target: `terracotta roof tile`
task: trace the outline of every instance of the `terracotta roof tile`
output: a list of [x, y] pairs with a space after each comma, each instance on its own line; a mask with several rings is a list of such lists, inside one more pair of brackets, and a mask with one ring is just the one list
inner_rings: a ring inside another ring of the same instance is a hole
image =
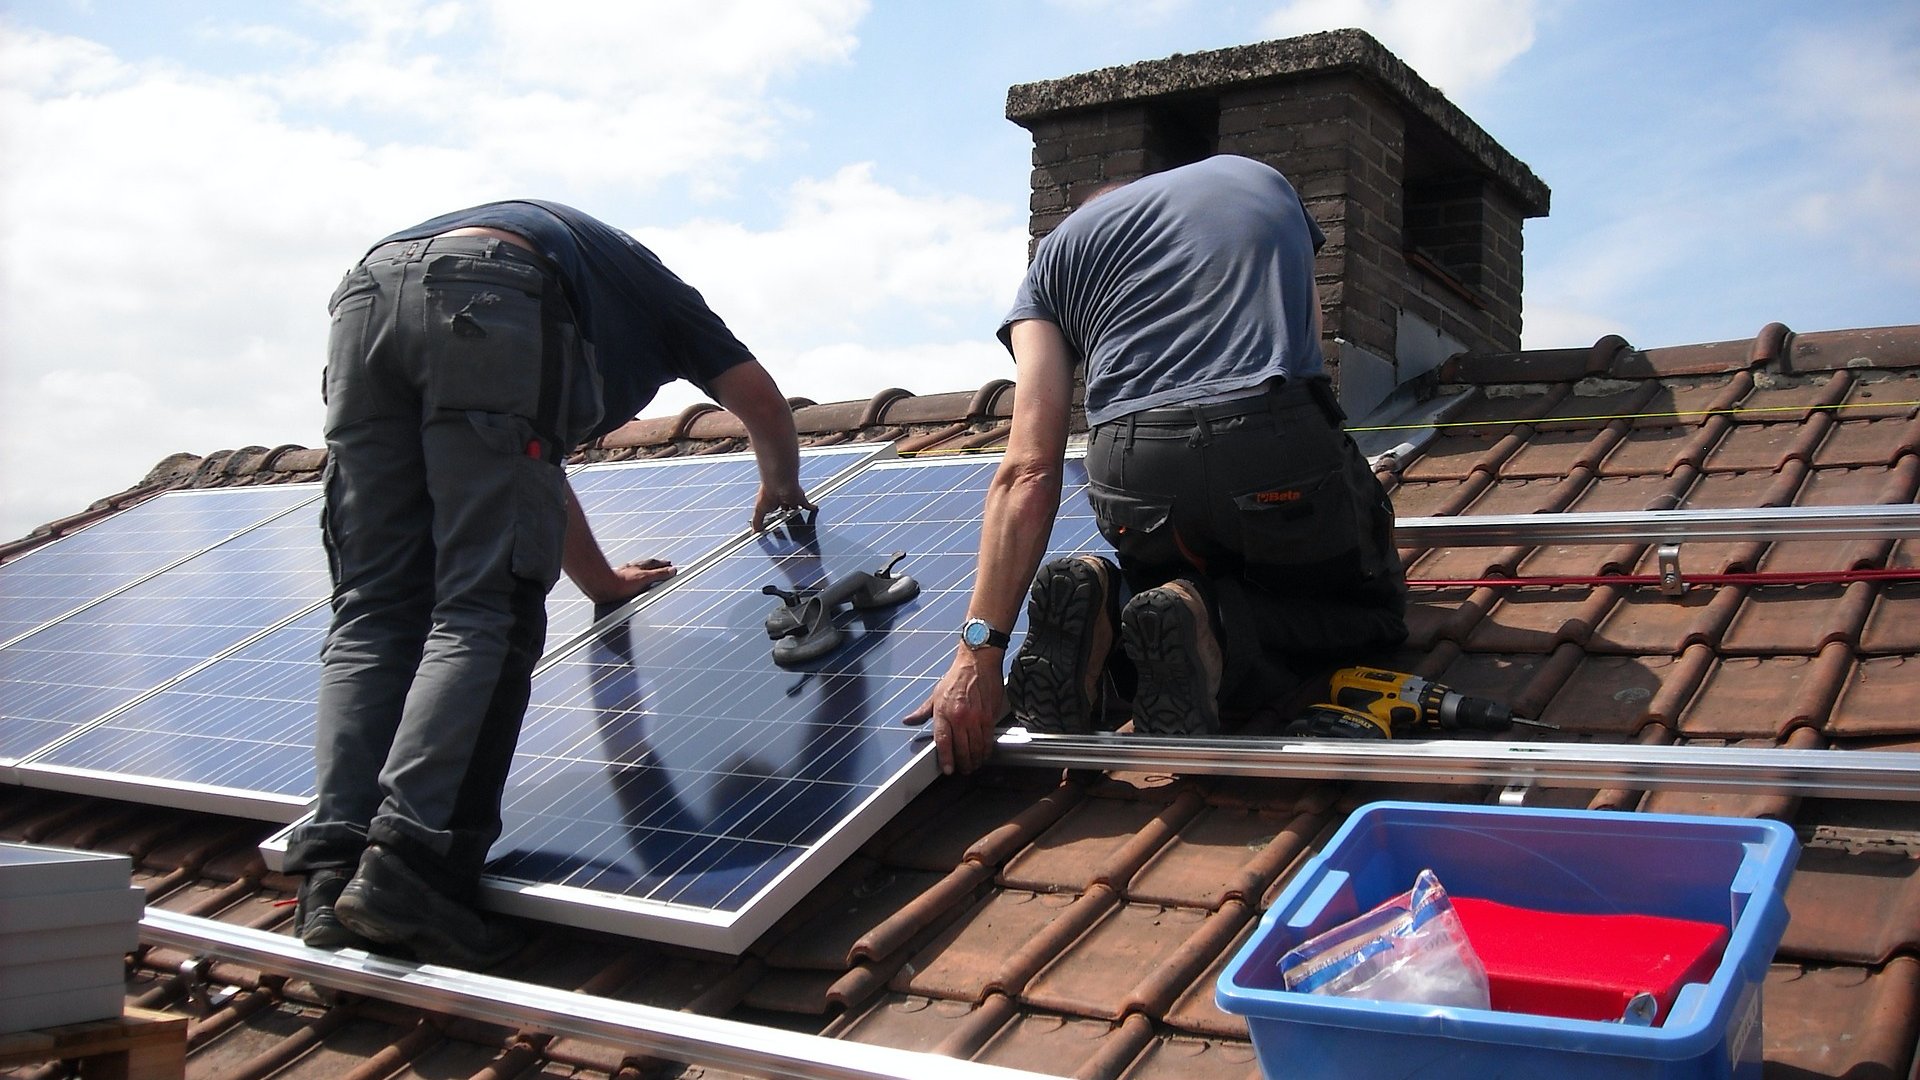
[[1916, 727], [1913, 705], [1920, 700], [1920, 660], [1910, 655], [1892, 656], [1863, 656], [1856, 662], [1838, 696], [1825, 726], [1826, 732], [1832, 736], [1852, 738], [1913, 733]]
[[1814, 654], [1831, 642], [1850, 643], [1857, 640], [1873, 600], [1873, 586], [1865, 581], [1844, 585], [1797, 585], [1763, 586], [1746, 591], [1744, 601], [1719, 641], [1723, 653], [1753, 655]]
[[[845, 437], [846, 433], [870, 426], [868, 418], [874, 410], [871, 402], [848, 401], [821, 405], [811, 405], [795, 410], [794, 419], [797, 432], [803, 436], [817, 436], [829, 434]], [[904, 394], [904, 390], [891, 393]]]
[[979, 1049], [976, 1059], [989, 1064], [1011, 1065], [1062, 1076], [1095, 1063], [1116, 1068], [1136, 1055], [1150, 1033], [1135, 1028], [1119, 1027], [1097, 1021], [1037, 1013], [1021, 1013], [992, 1034]]
[[1911, 956], [1920, 950], [1920, 835], [1905, 846], [1848, 844], [1840, 837], [1812, 843], [1803, 850], [1785, 898], [1791, 917], [1778, 954], [1804, 961], [1856, 964], [1877, 967], [1886, 963], [1898, 952]]
[[1414, 482], [1402, 480], [1391, 488], [1391, 494], [1397, 517], [1403, 518], [1435, 516], [1443, 505], [1458, 493], [1460, 485], [1448, 482]]
[[1920, 324], [1879, 328], [1802, 333], [1794, 335], [1788, 359], [1792, 371], [1798, 372], [1911, 368], [1920, 360]]
[[766, 954], [767, 961], [774, 966], [841, 972], [854, 960], [856, 946], [882, 923], [942, 881], [945, 872], [903, 870], [869, 866], [856, 885], [839, 900], [779, 939]]
[[1564, 643], [1584, 643], [1617, 602], [1620, 590], [1609, 587], [1572, 586], [1560, 588], [1527, 588], [1505, 589], [1499, 601], [1475, 627], [1464, 643], [1468, 648], [1486, 652], [1548, 653]]
[[1721, 373], [1747, 367], [1753, 352], [1753, 341], [1745, 340], [1647, 349], [1643, 350], [1625, 349], [1614, 354], [1606, 370], [1608, 375], [1618, 378], [1681, 377]]
[[1209, 1040], [1176, 1035], [1153, 1038], [1123, 1075], [1125, 1080], [1181, 1080], [1196, 1076], [1232, 1077], [1241, 1080], [1259, 1080], [1261, 1073], [1257, 1057], [1250, 1043], [1243, 1040]]
[[1128, 898], [1138, 902], [1194, 906], [1214, 911], [1231, 898], [1255, 903], [1273, 881], [1297, 859], [1325, 821], [1315, 815], [1218, 805], [1208, 807], [1182, 825], [1175, 836], [1159, 848], [1131, 879], [1125, 889]]
[[1920, 1035], [1920, 959], [1903, 955], [1879, 969], [1775, 963], [1769, 970], [1763, 987], [1765, 1018], [1762, 1053], [1771, 1070], [1783, 1076], [1854, 1077], [1897, 1077], [1910, 1073], [1916, 1037]]
[[[1160, 1011], [1185, 984], [1166, 989], [1162, 994], [1142, 993], [1140, 984], [1163, 970], [1187, 942], [1200, 934], [1214, 913], [1205, 909], [1121, 902], [1105, 908], [1096, 922], [1035, 974], [1019, 992], [1024, 1002], [1049, 1011], [1116, 1021], [1137, 1007], [1138, 998], [1165, 998], [1147, 1003], [1144, 1007]], [[1200, 956], [1187, 977], [1196, 975], [1214, 955]], [[1228, 938], [1245, 918], [1245, 908], [1234, 905], [1238, 920], [1227, 933]]]
[[1647, 410], [1651, 401], [1662, 392], [1662, 385], [1653, 381], [1588, 378], [1571, 384], [1570, 393], [1558, 398], [1554, 406], [1531, 421], [1529, 426], [1539, 433], [1583, 431], [1591, 435], [1607, 427], [1615, 420], [1634, 416]]
[[1862, 653], [1875, 654], [1920, 652], [1920, 583], [1889, 583], [1879, 591], [1859, 643]]
[[880, 996], [863, 1008], [834, 1021], [823, 1033], [837, 1038], [929, 1053], [954, 1036], [978, 1009], [973, 1003], [913, 995], [889, 993]]
[[1835, 645], [1814, 656], [1725, 657], [1710, 672], [1686, 712], [1680, 718], [1679, 730], [1688, 737], [1779, 739], [1794, 725], [1823, 722], [1845, 674], [1845, 645]]
[[1909, 373], [1854, 370], [1847, 373], [1852, 385], [1845, 401], [1836, 411], [1837, 419], [1856, 420], [1913, 417], [1920, 406], [1920, 399]]
[[1754, 385], [1752, 373], [1742, 371], [1729, 375], [1696, 379], [1649, 381], [1645, 384], [1652, 392], [1628, 421], [1635, 428], [1686, 425], [1698, 427], [1711, 416], [1736, 408]]
[[1608, 735], [1623, 741], [1630, 740], [1648, 720], [1648, 709], [1658, 688], [1673, 681], [1677, 660], [1671, 656], [1606, 656], [1585, 654], [1563, 687], [1536, 718], [1556, 725], [1567, 735]]
[[1098, 916], [1101, 905], [1082, 905], [1083, 897], [1073, 894], [1047, 894], [1018, 890], [995, 890], [974, 911], [936, 939], [891, 984], [895, 991], [979, 1002], [1011, 973], [1021, 983], [1034, 971], [1009, 968], [1009, 950], [1029, 943], [1065, 918], [1068, 926], [1082, 928]]
[[1889, 466], [1893, 458], [1914, 452], [1914, 444], [1906, 429], [1914, 423], [1909, 418], [1861, 418], [1844, 416], [1835, 422], [1811, 461], [1818, 468], [1857, 466]]
[[971, 422], [978, 417], [970, 409], [977, 395], [965, 392], [921, 396], [906, 396], [892, 400], [881, 414], [887, 423], [899, 425], [910, 424], [950, 424]]

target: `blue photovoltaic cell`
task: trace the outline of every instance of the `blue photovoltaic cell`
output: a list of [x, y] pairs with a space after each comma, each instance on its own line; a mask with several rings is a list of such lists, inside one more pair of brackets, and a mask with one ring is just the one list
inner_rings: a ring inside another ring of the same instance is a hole
[[[23, 764], [22, 779], [31, 784], [54, 769], [67, 775], [91, 775], [146, 787], [192, 788], [194, 805], [216, 800], [232, 812], [284, 819], [315, 794], [312, 754], [321, 651], [330, 611], [323, 606], [182, 678]], [[757, 467], [751, 454], [587, 467], [570, 476], [599, 538], [617, 563], [651, 549], [684, 566], [745, 533], [758, 482]], [[813, 488], [872, 456], [875, 448], [803, 452], [801, 463], [802, 484]], [[563, 631], [549, 634], [549, 642], [567, 640], [591, 626], [590, 604], [564, 581], [551, 602]], [[317, 526], [311, 540], [318, 552]]]
[[330, 618], [330, 608], [322, 605], [225, 657], [190, 674], [29, 760], [21, 768], [28, 783], [45, 767], [114, 776], [130, 783], [223, 790], [267, 797], [249, 802], [279, 803], [285, 808], [269, 817], [283, 821], [314, 796], [313, 739], [320, 649]]
[[318, 485], [307, 484], [164, 493], [0, 566], [0, 645], [44, 624], [320, 495]]
[[[747, 532], [760, 481], [756, 461], [750, 453], [589, 466], [570, 473], [569, 480], [585, 511], [596, 539], [614, 566], [641, 558], [662, 558], [683, 569]], [[547, 648], [556, 650], [586, 631], [595, 621], [594, 607], [564, 576], [549, 596]], [[803, 451], [800, 463], [801, 485], [809, 491], [874, 455], [876, 446]]]
[[[910, 769], [927, 744], [899, 720], [923, 701], [950, 661], [971, 588], [984, 492], [998, 458], [875, 464], [824, 498], [817, 527], [760, 536], [656, 598], [626, 622], [563, 657], [537, 679], [488, 875], [511, 885], [592, 891], [568, 900], [630, 914], [575, 919], [627, 932], [686, 940], [689, 925], [731, 920], [739, 931], [708, 945], [738, 948], [780, 913], [758, 899], [785, 876], [804, 889], [833, 869], [811, 854], [830, 837], [858, 831], [850, 820], [884, 793], [897, 806], [935, 774], [930, 764]], [[907, 554], [898, 569], [921, 583], [921, 595], [898, 608], [840, 616], [850, 638], [839, 650], [799, 671], [775, 666], [763, 621], [776, 604], [760, 587], [812, 588], [856, 570], [878, 571], [896, 549]], [[1072, 460], [1052, 551], [1105, 550], [1086, 507], [1084, 471]]]
[[0, 759], [18, 759], [72, 732], [325, 598], [328, 589], [326, 561], [318, 540], [317, 511], [285, 514], [0, 649]]

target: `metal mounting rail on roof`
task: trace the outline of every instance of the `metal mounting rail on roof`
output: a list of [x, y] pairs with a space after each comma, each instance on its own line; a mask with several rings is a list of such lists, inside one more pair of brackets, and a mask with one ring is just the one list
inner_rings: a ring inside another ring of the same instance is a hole
[[1313, 779], [1430, 783], [1515, 783], [1564, 788], [1680, 789], [1707, 792], [1863, 799], [1920, 800], [1920, 755], [1883, 751], [1451, 741], [1362, 741], [1314, 739], [1031, 734], [1016, 728], [1000, 734], [993, 760], [1008, 765]]
[[1920, 536], [1920, 504], [1846, 506], [1522, 514], [1400, 518], [1395, 525], [1395, 542], [1407, 547], [1476, 546], [1553, 543], [1688, 542], [1743, 540], [1875, 539]]
[[1041, 1074], [883, 1046], [846, 1041], [626, 1002], [448, 968], [396, 961], [355, 951], [331, 952], [308, 948], [292, 937], [149, 907], [140, 925], [141, 941], [204, 956], [214, 956], [338, 989], [459, 1017], [603, 1042], [629, 1051], [771, 1077], [824, 1078], [828, 1080], [1023, 1080], [1043, 1080]]

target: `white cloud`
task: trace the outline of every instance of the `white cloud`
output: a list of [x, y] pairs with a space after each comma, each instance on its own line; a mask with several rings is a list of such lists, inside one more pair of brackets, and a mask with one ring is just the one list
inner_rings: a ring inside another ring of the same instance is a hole
[[[747, 344], [758, 352], [787, 392], [826, 401], [869, 396], [883, 386], [903, 384], [916, 392], [936, 392], [986, 382], [974, 365], [1004, 362], [1004, 353], [991, 337], [1025, 266], [1026, 229], [1018, 209], [963, 196], [908, 194], [875, 180], [871, 163], [845, 166], [827, 179], [797, 182], [778, 225], [758, 232], [732, 222], [704, 220], [673, 228], [638, 228], [633, 233], [702, 294]], [[889, 342], [870, 348], [845, 345], [848, 340]], [[965, 345], [927, 345], [928, 338], [964, 341]], [[923, 369], [918, 361], [940, 361]]]
[[1291, 0], [1268, 17], [1260, 28], [1275, 38], [1350, 27], [1366, 30], [1434, 86], [1458, 98], [1494, 80], [1509, 63], [1533, 46], [1536, 0]]
[[[543, 4], [539, 16], [574, 33], [528, 31], [519, 5], [351, 0], [317, 8], [350, 32], [344, 40], [308, 39], [253, 22], [231, 28], [231, 71], [257, 60], [263, 73], [214, 78], [166, 61], [129, 62], [98, 43], [0, 23], [0, 127], [7, 134], [0, 181], [0, 536], [12, 537], [132, 484], [165, 455], [282, 442], [319, 443], [318, 375], [325, 343], [325, 298], [356, 252], [386, 231], [457, 206], [530, 190], [590, 204], [634, 205], [647, 188], [674, 177], [710, 191], [735, 160], [768, 152], [790, 110], [768, 97], [776, 74], [846, 59], [865, 0], [818, 0], [773, 8], [739, 2], [701, 5], [699, 19], [669, 13], [668, 35], [634, 13], [668, 6], [612, 4], [565, 19]], [[614, 74], [581, 75], [580, 57]]]
[[1589, 345], [1610, 334], [1626, 335], [1625, 328], [1618, 320], [1589, 310], [1530, 302], [1525, 306], [1522, 339], [1522, 349], [1570, 348]]
[[1891, 271], [1920, 283], [1920, 254], [1910, 241], [1920, 230], [1920, 142], [1913, 138], [1920, 121], [1920, 20], [1908, 15], [1889, 25], [1871, 23], [1796, 35], [1780, 63], [1769, 66], [1778, 82], [1772, 99], [1783, 127], [1807, 143], [1786, 214], [1806, 239], [1846, 251], [1861, 268]]
[[1052, 5], [1081, 15], [1091, 15], [1106, 19], [1120, 19], [1136, 25], [1150, 25], [1163, 22], [1172, 16], [1192, 7], [1195, 0], [1048, 0]]
[[783, 391], [822, 403], [870, 398], [883, 389], [897, 387], [922, 395], [972, 390], [992, 380], [1014, 378], [1014, 365], [1008, 352], [988, 334], [967, 340], [916, 344], [899, 347], [879, 347], [863, 343], [842, 342], [806, 349], [776, 364]]
[[692, 4], [638, 4], [623, 0], [570, 0], [532, 4], [519, 0], [492, 0], [487, 6], [498, 70], [511, 81], [559, 87], [585, 97], [695, 86], [743, 97], [758, 96], [772, 78], [805, 65], [845, 62], [857, 44], [853, 31], [868, 7], [866, 0], [781, 0], [777, 3], [733, 1]]

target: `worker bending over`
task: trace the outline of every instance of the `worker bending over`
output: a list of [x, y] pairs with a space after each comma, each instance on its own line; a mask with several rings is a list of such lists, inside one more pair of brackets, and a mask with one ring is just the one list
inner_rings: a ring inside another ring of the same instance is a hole
[[297, 910], [299, 933], [313, 947], [364, 946], [477, 970], [514, 953], [521, 935], [475, 910], [481, 868], [501, 829], [501, 799], [546, 633], [545, 596], [563, 569], [590, 600], [625, 601], [674, 571], [655, 559], [612, 567], [591, 534], [562, 469], [568, 450], [631, 419], [665, 382], [688, 378], [743, 421], [757, 457], [761, 483], [751, 519], [757, 530], [771, 511], [810, 507], [799, 481], [797, 440], [789, 406], [773, 380], [696, 293], [632, 238], [574, 209], [547, 202], [509, 201], [447, 214], [391, 235], [374, 246], [335, 291], [325, 379], [327, 447], [323, 531], [334, 582], [318, 700], [315, 812], [290, 839], [286, 869], [305, 874]]

